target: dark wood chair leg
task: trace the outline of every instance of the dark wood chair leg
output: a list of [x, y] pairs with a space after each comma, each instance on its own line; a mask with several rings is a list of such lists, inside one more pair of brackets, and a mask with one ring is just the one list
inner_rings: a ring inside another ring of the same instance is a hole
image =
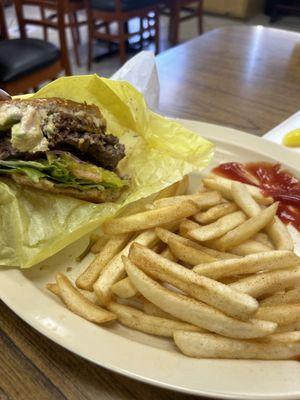
[[73, 48], [76, 62], [77, 66], [80, 67], [80, 59], [78, 49], [78, 44], [76, 30], [75, 26], [75, 22], [73, 13], [69, 13], [68, 15], [70, 24], [70, 27], [73, 44]]
[[179, 34], [180, 18], [180, 10], [181, 12], [180, 1], [178, 0], [173, 0], [172, 3], [171, 15], [170, 17], [173, 21], [173, 25], [171, 42], [173, 45], [177, 45], [178, 43]]
[[87, 65], [88, 71], [90, 71], [92, 66], [93, 50], [93, 43], [94, 25], [94, 20], [92, 14], [92, 12], [88, 12], [88, 56]]
[[76, 10], [73, 14], [75, 29], [77, 42], [79, 46], [81, 43], [81, 37], [80, 32], [78, 18]]
[[156, 10], [155, 15], [155, 26], [154, 24], [155, 30], [155, 47], [156, 49], [155, 54], [158, 54], [160, 50], [160, 23], [159, 12], [160, 11]]
[[123, 21], [119, 21], [118, 24], [118, 29], [119, 29], [118, 33], [119, 39], [118, 37], [119, 45], [119, 54], [120, 60], [122, 64], [125, 63], [126, 59], [126, 43], [127, 39], [126, 39], [124, 22]]
[[[105, 32], [106, 34], [110, 35], [111, 33], [110, 26], [109, 22], [107, 22], [104, 24]], [[107, 42], [108, 50], [110, 52], [111, 52], [113, 47], [112, 46], [112, 42], [110, 41]]]
[[203, 0], [199, 0], [198, 9], [198, 30], [200, 36], [203, 32]]
[[[45, 41], [48, 41], [48, 30], [46, 26], [43, 26], [43, 37]], [[45, 9], [42, 5], [40, 9], [42, 20], [46, 20], [46, 16]]]

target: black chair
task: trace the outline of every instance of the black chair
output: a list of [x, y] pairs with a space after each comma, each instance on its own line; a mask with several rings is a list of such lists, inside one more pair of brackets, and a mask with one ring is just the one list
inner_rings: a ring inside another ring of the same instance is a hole
[[[154, 30], [155, 32], [154, 38], [157, 54], [159, 51], [159, 9], [157, 0], [85, 0], [88, 13], [88, 19], [89, 33], [88, 38], [89, 42], [88, 59], [88, 69], [90, 69], [92, 61], [92, 48], [94, 39], [103, 40], [110, 43], [115, 42], [119, 45], [119, 55], [122, 63], [126, 61], [126, 48], [129, 38], [138, 34], [142, 38], [144, 32]], [[129, 20], [135, 18], [140, 18], [140, 28], [138, 32], [129, 33], [127, 29]], [[152, 19], [154, 23], [151, 27], [144, 28], [143, 24], [143, 20], [147, 20], [150, 14], [153, 15]], [[112, 22], [117, 22], [118, 33], [112, 33], [110, 27]]]
[[[64, 19], [64, 2], [51, 0], [46, 2], [42, 0], [15, 0], [15, 2], [21, 37], [18, 39], [8, 39], [4, 10], [2, 2], [0, 4], [0, 24], [1, 28], [0, 53], [0, 87], [12, 95], [28, 92], [29, 89], [34, 89], [44, 82], [55, 78], [62, 72], [69, 76], [71, 72], [66, 45]], [[58, 22], [55, 26], [53, 22], [41, 19], [37, 20], [28, 19], [24, 18], [23, 11], [23, 6], [27, 3], [33, 4], [39, 7], [41, 3], [46, 3], [57, 11], [58, 15]], [[60, 38], [60, 49], [53, 44], [46, 41], [34, 38], [28, 38], [26, 32], [26, 26], [27, 24], [58, 29]]]

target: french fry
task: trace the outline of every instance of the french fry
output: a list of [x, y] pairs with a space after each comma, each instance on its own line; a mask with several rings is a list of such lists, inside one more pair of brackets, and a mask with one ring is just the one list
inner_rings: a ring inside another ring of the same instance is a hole
[[233, 181], [232, 182], [231, 187], [231, 191], [233, 199], [238, 206], [242, 210], [250, 217], [251, 217], [255, 216], [261, 212], [261, 208], [259, 204], [255, 201], [253, 197], [250, 193], [247, 186], [244, 184], [239, 182]]
[[188, 270], [180, 265], [167, 260], [143, 246], [137, 244], [133, 244], [130, 250], [129, 255], [130, 260], [143, 271], [152, 277], [171, 284], [194, 298], [212, 306], [222, 311], [227, 315], [244, 320], [248, 320], [253, 313], [258, 309], [258, 302], [249, 296], [245, 296], [240, 293], [233, 291], [227, 286], [219, 282], [207, 278], [203, 276], [199, 276], [192, 271]]
[[181, 236], [187, 237], [188, 232], [199, 228], [199, 224], [194, 221], [193, 221], [189, 219], [185, 219], [180, 223], [179, 232]]
[[278, 293], [268, 297], [260, 301], [260, 306], [270, 306], [284, 304], [293, 304], [300, 303], [300, 288], [296, 288], [292, 289], [282, 293]]
[[154, 230], [149, 230], [139, 234], [136, 238], [131, 240], [126, 246], [123, 250], [122, 250], [106, 265], [98, 279], [93, 286], [95, 292], [100, 303], [106, 305], [111, 299], [112, 293], [111, 289], [112, 285], [121, 280], [126, 275], [124, 265], [122, 260], [122, 256], [127, 256], [129, 252], [130, 246], [135, 242], [142, 244], [146, 246], [152, 246], [159, 240]]
[[279, 249], [291, 250], [292, 252], [294, 249], [294, 244], [291, 236], [287, 228], [283, 222], [276, 216], [275, 215], [274, 222], [269, 225], [266, 229], [266, 233], [267, 232], [274, 243], [276, 248]]
[[176, 239], [171, 238], [168, 240], [168, 244], [172, 253], [173, 254], [180, 260], [193, 266], [201, 263], [212, 262], [217, 260], [216, 258], [209, 255], [200, 250], [182, 243]]
[[[241, 183], [237, 182], [233, 182], [231, 187], [232, 193], [233, 198], [240, 208], [250, 217], [254, 217], [260, 213], [261, 209], [250, 193], [247, 186]], [[294, 247], [292, 239], [286, 227], [276, 215], [274, 219], [269, 225], [265, 227], [265, 230], [275, 244], [275, 248], [281, 250], [290, 250], [292, 251]]]
[[273, 244], [266, 233], [260, 232], [259, 232], [251, 238], [254, 241], [256, 241], [267, 247], [268, 247], [272, 250], [274, 250], [274, 246]]
[[230, 252], [239, 256], [244, 256], [256, 253], [260, 253], [265, 252], [272, 250], [270, 247], [263, 244], [259, 242], [252, 240], [248, 240], [243, 243], [230, 249]]
[[170, 239], [175, 240], [187, 246], [195, 248], [212, 257], [218, 259], [226, 259], [235, 258], [239, 257], [229, 253], [221, 252], [218, 251], [204, 246], [189, 239], [185, 238], [166, 229], [162, 228], [156, 228], [155, 230], [157, 235], [164, 243], [168, 244], [168, 243]]
[[300, 266], [292, 269], [279, 270], [267, 272], [241, 279], [229, 285], [233, 288], [256, 298], [260, 297], [266, 294], [270, 294], [288, 288], [297, 286], [299, 284], [300, 274]]
[[186, 175], [181, 179], [183, 180], [178, 181], [163, 189], [156, 195], [155, 200], [158, 200], [164, 198], [186, 194], [189, 184], [189, 177], [190, 176]]
[[228, 202], [229, 203], [223, 203], [216, 205], [212, 207], [206, 211], [200, 212], [194, 215], [193, 217], [195, 221], [201, 224], [208, 224], [213, 222], [224, 216], [232, 213], [238, 210], [236, 204]]
[[174, 334], [174, 339], [175, 343], [182, 352], [184, 354], [191, 357], [200, 358], [240, 359], [282, 360], [289, 359], [298, 359], [300, 352], [300, 343], [296, 342], [297, 343], [263, 343], [256, 341], [231, 339], [213, 334], [192, 332], [176, 331]]
[[181, 181], [179, 181], [174, 183], [169, 186], [168, 186], [160, 191], [155, 198], [157, 200], [164, 198], [166, 198], [171, 197], [176, 195], [177, 193], [178, 188]]
[[296, 342], [300, 342], [300, 331], [291, 331], [293, 332], [289, 332], [275, 333], [273, 334], [260, 339], [258, 340], [260, 341], [271, 342], [290, 343]]
[[273, 220], [277, 210], [278, 204], [279, 203], [275, 203], [270, 206], [262, 211], [260, 213], [244, 222], [223, 236], [215, 241], [215, 244], [219, 250], [225, 251], [242, 243], [257, 233]]
[[[86, 298], [93, 303], [97, 303], [97, 298], [94, 292], [89, 291], [81, 289], [78, 289], [79, 292]], [[58, 297], [62, 300], [61, 293], [60, 295], [59, 285], [58, 287], [57, 283], [48, 283], [46, 286], [47, 289]]]
[[116, 236], [108, 240], [108, 241], [102, 249], [102, 251], [97, 255], [93, 261], [85, 270], [76, 280], [76, 286], [82, 289], [93, 291], [93, 283], [97, 280], [101, 272], [108, 262], [126, 245], [130, 238], [130, 234], [124, 234], [119, 236]]
[[279, 325], [283, 325], [292, 324], [300, 322], [300, 304], [282, 304], [284, 305], [279, 305], [260, 307], [255, 315], [255, 318], [260, 319], [267, 320], [275, 322]]
[[108, 241], [109, 239], [109, 237], [104, 235], [101, 235], [98, 239], [93, 245], [91, 248], [91, 252], [95, 254], [99, 253]]
[[300, 331], [300, 322], [296, 322], [296, 323], [284, 325], [278, 326], [276, 333], [286, 333], [296, 331]]
[[171, 251], [168, 247], [165, 249], [160, 253], [162, 257], [163, 257], [171, 261], [172, 261], [176, 262], [178, 259]]
[[210, 224], [202, 226], [198, 226], [198, 228], [193, 230], [189, 231], [187, 235], [192, 239], [202, 242], [218, 238], [240, 225], [247, 220], [245, 214], [241, 211], [236, 211], [236, 212], [224, 216], [220, 218], [216, 221]]
[[178, 221], [184, 218], [192, 215], [198, 211], [199, 207], [193, 201], [189, 200], [178, 204], [131, 215], [127, 217], [115, 218], [104, 222], [103, 227], [103, 231], [108, 234], [115, 235], [148, 229], [166, 224], [171, 222]]
[[[229, 200], [233, 200], [231, 186], [234, 181], [216, 176], [213, 178], [206, 178], [202, 180], [205, 186], [212, 190], [215, 190], [221, 193], [223, 197]], [[268, 205], [272, 204], [273, 200], [271, 197], [265, 197], [261, 191], [261, 190], [254, 186], [246, 185], [247, 188], [252, 197], [260, 204], [264, 205]]]
[[177, 196], [186, 194], [187, 191], [189, 186], [189, 177], [190, 176], [186, 175], [182, 178], [182, 180], [178, 182], [178, 187], [177, 185], [176, 192], [175, 191], [174, 196], [177, 195]]
[[130, 279], [127, 277], [112, 285], [111, 289], [114, 294], [121, 298], [127, 299], [136, 296], [137, 292], [135, 288], [131, 283]]
[[71, 283], [66, 276], [60, 273], [56, 275], [56, 282], [59, 288], [59, 292], [62, 299], [68, 308], [74, 313], [84, 318], [85, 319], [95, 323], [100, 324], [111, 321], [116, 319], [116, 315], [98, 306], [91, 302], [80, 293]]
[[295, 253], [278, 249], [277, 251], [270, 251], [262, 253], [252, 254], [241, 258], [225, 260], [219, 260], [214, 262], [201, 264], [194, 267], [193, 270], [199, 274], [215, 279], [219, 279], [223, 277], [235, 275], [253, 274], [260, 271], [269, 271], [292, 267], [300, 265], [300, 258]]
[[214, 205], [218, 204], [223, 200], [220, 194], [216, 192], [205, 192], [203, 193], [198, 193], [190, 195], [184, 195], [165, 198], [160, 199], [153, 201], [153, 206], [156, 208], [160, 208], [179, 204], [183, 203], [187, 201], [192, 201], [198, 205], [199, 209], [206, 209]]
[[148, 315], [141, 311], [129, 306], [112, 302], [107, 305], [108, 309], [116, 315], [118, 320], [124, 325], [133, 329], [146, 333], [158, 336], [167, 337], [173, 337], [174, 332], [179, 329], [183, 329], [187, 331], [199, 331], [198, 327], [183, 322], [156, 316]]
[[146, 299], [156, 305], [164, 311], [178, 318], [191, 324], [226, 336], [240, 338], [252, 338], [265, 336], [274, 332], [277, 328], [277, 324], [268, 321], [254, 320], [250, 320], [246, 322], [237, 320], [230, 317], [217, 310], [212, 307], [190, 298], [167, 289], [162, 286], [149, 277], [137, 267], [128, 259], [124, 256], [124, 261], [127, 273], [133, 284]]
[[155, 305], [145, 299], [143, 302], [143, 310], [146, 314], [155, 316], [163, 318], [178, 320], [178, 319], [171, 315], [165, 312]]

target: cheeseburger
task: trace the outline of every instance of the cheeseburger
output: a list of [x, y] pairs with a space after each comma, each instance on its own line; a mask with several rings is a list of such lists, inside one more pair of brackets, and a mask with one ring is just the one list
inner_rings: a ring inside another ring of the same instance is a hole
[[67, 195], [91, 202], [98, 203], [116, 200], [124, 188], [128, 186], [128, 182], [120, 177], [117, 172], [118, 163], [125, 155], [124, 147], [115, 136], [106, 133], [106, 122], [98, 107], [57, 98], [48, 98], [46, 99], [8, 100], [0, 102], [0, 175], [10, 178], [21, 185], [59, 194]]

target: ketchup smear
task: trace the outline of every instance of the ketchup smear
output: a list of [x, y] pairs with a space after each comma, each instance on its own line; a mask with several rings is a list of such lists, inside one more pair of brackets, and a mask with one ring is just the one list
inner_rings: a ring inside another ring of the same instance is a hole
[[279, 202], [277, 214], [284, 223], [291, 223], [294, 227], [300, 231], [300, 181], [296, 178], [288, 171], [284, 170], [280, 164], [273, 164], [264, 162], [243, 164], [234, 162], [226, 163], [220, 165], [213, 170], [215, 173], [227, 178], [231, 179], [259, 187], [266, 196], [272, 196], [274, 200]]

